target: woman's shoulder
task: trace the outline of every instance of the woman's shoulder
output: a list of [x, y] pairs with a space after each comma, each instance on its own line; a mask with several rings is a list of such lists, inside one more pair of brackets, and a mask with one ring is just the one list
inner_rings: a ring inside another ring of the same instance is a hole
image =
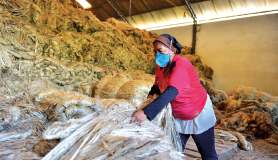
[[186, 58], [179, 55], [176, 55], [174, 59], [174, 60], [176, 63], [176, 65], [186, 66], [191, 65], [191, 62]]

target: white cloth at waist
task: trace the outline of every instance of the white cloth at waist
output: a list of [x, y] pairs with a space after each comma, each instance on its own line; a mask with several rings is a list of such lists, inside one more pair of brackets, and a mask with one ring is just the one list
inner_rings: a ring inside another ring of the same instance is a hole
[[174, 116], [175, 120], [175, 124], [179, 133], [188, 134], [200, 134], [207, 130], [215, 125], [216, 119], [211, 100], [208, 94], [207, 96], [207, 100], [204, 108], [200, 114], [195, 118], [191, 120], [182, 120]]

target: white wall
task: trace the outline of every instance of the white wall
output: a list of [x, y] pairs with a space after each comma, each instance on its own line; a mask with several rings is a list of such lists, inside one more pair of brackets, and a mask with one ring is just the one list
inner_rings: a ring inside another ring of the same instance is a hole
[[[246, 87], [254, 87], [258, 90], [271, 94], [273, 96], [278, 96], [278, 14], [270, 14], [268, 15], [258, 16], [238, 19], [225, 21], [201, 24], [201, 31], [197, 33], [197, 39], [196, 54], [200, 55], [202, 62], [212, 67], [214, 71], [213, 81], [217, 89], [221, 89], [228, 93], [232, 92], [238, 85], [242, 85]], [[184, 26], [182, 27], [178, 27], [167, 29], [155, 30], [153, 31], [159, 34], [168, 33], [174, 36], [182, 45], [191, 46], [192, 36], [192, 26]]]

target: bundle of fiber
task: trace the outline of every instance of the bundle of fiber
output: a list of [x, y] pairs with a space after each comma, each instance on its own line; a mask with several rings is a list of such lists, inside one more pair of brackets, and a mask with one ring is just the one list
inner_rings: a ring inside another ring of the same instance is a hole
[[227, 113], [237, 110], [239, 107], [240, 109], [241, 101], [239, 100], [231, 100], [227, 105], [226, 109], [226, 113]]
[[217, 90], [215, 89], [212, 93], [211, 91], [209, 95], [213, 104], [216, 104], [227, 99], [228, 99], [228, 95], [226, 94], [227, 93], [221, 90]]
[[214, 72], [212, 68], [205, 64], [202, 64], [204, 69], [202, 70], [204, 74], [205, 77], [211, 80], [212, 80], [212, 76]]
[[276, 104], [270, 102], [266, 102], [267, 107], [269, 110], [270, 114], [278, 114], [278, 108]]
[[96, 82], [92, 81], [88, 82], [84, 82], [80, 83], [80, 84], [77, 90], [79, 93], [90, 96], [90, 97], [95, 95], [96, 84], [97, 84]]
[[185, 55], [181, 55], [186, 58], [190, 61], [193, 66], [197, 66], [199, 63], [203, 63], [202, 62], [199, 55], [195, 54], [192, 55], [189, 54]]
[[75, 92], [56, 91], [41, 100], [40, 103], [40, 108], [43, 109], [48, 116], [48, 118], [51, 122], [56, 121], [65, 121], [69, 119], [76, 118], [80, 118], [85, 116], [91, 113], [96, 112], [98, 115], [103, 109], [98, 102], [98, 100], [92, 98]]
[[122, 85], [127, 81], [131, 79], [131, 78], [126, 75], [120, 73], [110, 79], [103, 87], [103, 88], [100, 94], [101, 98], [116, 98], [116, 95]]
[[114, 18], [110, 18], [105, 21], [112, 25], [116, 28], [123, 31], [130, 29], [129, 30], [135, 29], [134, 28], [126, 23], [125, 23], [121, 21], [119, 21]]
[[217, 120], [216, 123], [216, 124], [220, 124], [222, 119], [224, 119], [225, 118], [223, 114], [216, 108], [217, 107], [213, 105], [213, 109]]
[[[139, 44], [143, 43], [143, 41], [146, 45], [146, 47], [141, 49], [141, 51], [148, 51], [148, 49], [147, 48], [151, 46], [152, 48], [152, 43], [157, 36], [158, 36], [156, 33], [152, 32], [146, 32], [145, 30], [141, 30], [137, 29], [132, 26], [128, 25], [128, 24], [117, 20], [113, 18], [110, 18], [105, 21], [112, 25], [116, 28], [123, 32], [126, 36], [130, 36], [130, 39], [131, 37], [133, 41]], [[148, 52], [152, 52], [151, 50]], [[143, 44], [142, 46], [144, 46]]]
[[222, 120], [221, 124], [225, 127], [228, 128], [228, 127], [233, 128], [240, 132], [243, 132], [248, 130], [249, 124], [251, 121], [250, 115], [247, 114], [241, 111], [240, 112], [233, 114], [232, 117], [230, 117], [226, 119]]
[[31, 22], [34, 22], [35, 24], [40, 22], [41, 18], [40, 20], [41, 11], [42, 12], [40, 8], [35, 4], [31, 4], [30, 11], [31, 9], [30, 14], [31, 18]]
[[278, 106], [275, 104], [270, 102], [266, 102], [267, 107], [269, 110], [270, 115], [272, 119], [272, 122], [278, 126]]
[[234, 101], [234, 96], [229, 96], [228, 99], [224, 100], [220, 102], [215, 105], [218, 110], [222, 110], [226, 111], [227, 106], [233, 99]]
[[241, 85], [240, 85], [234, 90], [233, 95], [235, 100], [242, 99], [243, 99], [243, 90], [245, 87]]
[[265, 103], [261, 103], [257, 100], [241, 100], [243, 101], [239, 100], [237, 101], [241, 101], [240, 107], [242, 108], [246, 108], [247, 106], [247, 108], [251, 106], [255, 106], [259, 108], [265, 108], [266, 106], [266, 104]]
[[250, 142], [246, 141], [245, 137], [240, 133], [238, 132], [231, 131], [227, 131], [216, 129], [214, 131], [215, 138], [216, 140], [220, 140], [229, 141], [238, 142], [239, 147], [244, 150], [248, 151], [252, 151], [253, 149], [252, 144]]
[[228, 131], [218, 129], [214, 129], [214, 135], [216, 140], [231, 141], [236, 142], [238, 140], [236, 136], [233, 135]]
[[56, 92], [56, 90], [52, 88], [50, 88], [42, 90], [36, 94], [34, 99], [36, 102], [40, 102], [41, 101], [46, 97], [50, 95], [55, 92]]
[[106, 109], [110, 108], [114, 108], [118, 106], [130, 106], [130, 104], [127, 100], [121, 99], [99, 99], [98, 101], [103, 108]]
[[191, 47], [183, 46], [182, 50], [180, 54], [181, 56], [184, 55], [190, 55], [191, 53]]
[[124, 73], [131, 77], [134, 77], [144, 75], [145, 73], [145, 72], [141, 70], [127, 69], [129, 70], [125, 70]]
[[253, 149], [252, 144], [250, 142], [246, 141], [245, 137], [240, 133], [238, 132], [230, 132], [231, 134], [236, 136], [238, 140], [239, 144], [240, 147], [244, 150], [248, 151], [252, 151]]
[[278, 125], [278, 115], [277, 114], [273, 116], [272, 117], [272, 121], [277, 127]]
[[96, 86], [94, 98], [101, 98], [101, 93], [103, 89], [103, 88], [107, 83], [109, 81], [114, 77], [112, 76], [108, 75], [106, 76], [99, 81]]
[[205, 64], [199, 63], [198, 63], [194, 64], [194, 65], [196, 69], [197, 67], [198, 71], [202, 71], [203, 76], [208, 79], [211, 80], [212, 80], [212, 76], [214, 71], [213, 70], [212, 68]]
[[60, 141], [59, 139], [53, 140], [49, 140], [41, 139], [37, 145], [35, 145], [34, 150], [34, 151], [38, 156], [42, 157], [46, 155], [50, 151], [57, 145], [58, 145]]
[[257, 91], [257, 89], [253, 87], [245, 87], [242, 91], [243, 96], [243, 100], [254, 100], [255, 98], [255, 94]]
[[[8, 96], [0, 95], [0, 107], [1, 112], [0, 115], [1, 119], [0, 124], [0, 133], [5, 134], [7, 134], [6, 140], [7, 138], [9, 141], [9, 137], [16, 137], [12, 134], [10, 133], [15, 132], [19, 134], [22, 133], [30, 133], [30, 131], [34, 130], [40, 132], [44, 131], [45, 127], [48, 122], [42, 110], [38, 108], [37, 108], [32, 104], [28, 100], [21, 96], [12, 97]], [[4, 140], [4, 137], [0, 138]]]
[[278, 97], [273, 96], [270, 98], [270, 102], [271, 102], [277, 105], [278, 107]]
[[[106, 77], [105, 77], [101, 79], [101, 80], [96, 86], [94, 98], [110, 98], [125, 99], [129, 101], [132, 104], [134, 99], [136, 105], [138, 105], [143, 101], [141, 100], [145, 99], [154, 81], [154, 76], [148, 74], [144, 74], [140, 76], [136, 76], [132, 78], [127, 75], [123, 73], [118, 73], [115, 77], [107, 75]], [[135, 80], [130, 80], [133, 79]]]
[[270, 143], [272, 143], [278, 145], [278, 135], [276, 134], [272, 134], [271, 137], [267, 138], [266, 141]]
[[129, 124], [131, 120], [131, 117], [135, 110], [135, 108], [119, 106], [117, 108], [104, 110], [99, 116], [89, 121], [83, 125], [62, 141], [43, 158], [44, 160], [61, 159], [76, 159], [80, 160], [87, 159], [95, 159], [99, 160], [110, 159], [119, 159], [123, 160], [132, 159], [144, 159], [152, 157], [155, 159], [163, 159], [157, 154], [163, 153], [163, 156], [170, 159], [182, 159], [183, 155], [173, 150], [169, 138], [163, 134], [163, 132], [146, 120], [142, 126], [135, 124]]
[[126, 82], [119, 88], [119, 89], [116, 95], [116, 99], [123, 99], [127, 100], [127, 101], [135, 106], [136, 106], [140, 105], [142, 101], [146, 98], [153, 84], [150, 83], [145, 81], [139, 80], [131, 80]]
[[228, 99], [228, 95], [223, 91], [221, 90], [217, 90], [214, 86], [213, 82], [209, 79], [202, 75], [203, 72], [199, 70], [199, 71], [196, 72], [198, 73], [200, 82], [202, 85], [206, 90], [210, 97], [210, 100], [211, 98], [213, 104], [216, 104], [227, 99]]
[[255, 93], [255, 100], [259, 100], [259, 102], [264, 102], [262, 103], [269, 102], [270, 101], [271, 95], [264, 92], [258, 91]]
[[0, 69], [6, 69], [11, 68], [13, 64], [12, 65], [12, 61], [8, 53], [7, 52], [6, 50], [5, 52], [5, 48], [1, 43], [0, 45], [0, 49], [1, 47], [0, 54]]
[[255, 111], [252, 117], [252, 121], [254, 124], [249, 126], [252, 128], [252, 133], [253, 131], [256, 135], [264, 137], [268, 137], [273, 133], [277, 133], [278, 131], [277, 127], [273, 124], [269, 115], [269, 113], [257, 111]]
[[146, 81], [152, 84], [154, 84], [155, 80], [155, 76], [153, 75], [147, 74], [143, 74], [139, 76], [135, 76], [131, 78], [134, 80], [141, 80]]

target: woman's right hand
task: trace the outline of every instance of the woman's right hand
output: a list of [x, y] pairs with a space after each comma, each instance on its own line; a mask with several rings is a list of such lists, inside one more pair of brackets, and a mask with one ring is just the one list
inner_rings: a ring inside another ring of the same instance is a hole
[[143, 123], [147, 118], [147, 116], [145, 115], [143, 110], [140, 110], [136, 112], [131, 119], [131, 123], [136, 123], [136, 122], [140, 124], [138, 125], [142, 125]]

